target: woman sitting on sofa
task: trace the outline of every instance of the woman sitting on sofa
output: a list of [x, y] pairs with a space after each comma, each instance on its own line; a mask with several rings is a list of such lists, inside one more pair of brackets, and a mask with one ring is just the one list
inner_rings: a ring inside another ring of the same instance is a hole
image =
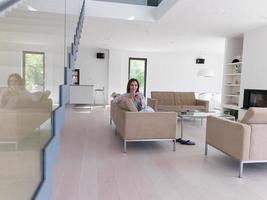
[[30, 93], [25, 87], [24, 81], [20, 75], [16, 73], [13, 73], [9, 75], [7, 83], [8, 87], [4, 90], [0, 96], [1, 96], [0, 106], [6, 108], [21, 108], [30, 107], [43, 100], [48, 99], [49, 95], [50, 95], [50, 91], [40, 92]]
[[145, 98], [143, 94], [139, 92], [139, 83], [137, 79], [132, 78], [132, 79], [129, 80], [127, 86], [127, 93], [118, 96], [113, 100], [117, 103], [123, 102], [127, 102], [126, 101], [131, 103], [132, 102], [136, 109], [140, 112], [154, 112], [154, 110], [150, 107], [146, 105]]

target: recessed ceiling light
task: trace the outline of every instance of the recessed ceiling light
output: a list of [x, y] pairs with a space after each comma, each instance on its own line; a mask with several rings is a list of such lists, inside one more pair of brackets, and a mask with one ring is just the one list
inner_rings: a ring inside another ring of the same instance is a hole
[[135, 16], [131, 16], [126, 19], [128, 20], [134, 20], [135, 18]]
[[34, 12], [38, 11], [38, 10], [29, 5], [28, 4], [27, 8], [29, 11], [33, 11]]

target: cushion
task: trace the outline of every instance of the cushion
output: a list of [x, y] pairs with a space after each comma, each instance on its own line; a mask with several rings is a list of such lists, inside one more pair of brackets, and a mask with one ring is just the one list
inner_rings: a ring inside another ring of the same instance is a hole
[[178, 112], [182, 110], [182, 106], [178, 105], [158, 105], [158, 110], [161, 111], [169, 111]]
[[158, 100], [158, 104], [161, 105], [175, 105], [174, 98], [174, 92], [153, 91], [151, 93], [151, 97], [152, 99], [156, 99]]
[[132, 100], [125, 96], [122, 96], [118, 102], [117, 103], [118, 106], [123, 109], [129, 111], [134, 112], [138, 112], [138, 111], [134, 104]]
[[43, 92], [40, 91], [32, 93], [31, 92], [31, 97], [33, 102], [39, 102], [39, 101], [48, 99], [51, 92], [47, 90]]
[[37, 102], [41, 100], [43, 95], [43, 92], [34, 92], [33, 94], [32, 92], [31, 98], [32, 96], [32, 101], [35, 102]]
[[252, 124], [266, 124], [267, 122], [267, 108], [257, 107], [251, 107], [246, 113], [241, 121], [241, 123]]
[[116, 98], [118, 96], [120, 96], [120, 93], [113, 92], [111, 95], [111, 97]]
[[175, 105], [196, 105], [196, 101], [194, 92], [176, 92], [174, 93]]
[[48, 99], [51, 93], [49, 90], [47, 90], [43, 92], [42, 99]]

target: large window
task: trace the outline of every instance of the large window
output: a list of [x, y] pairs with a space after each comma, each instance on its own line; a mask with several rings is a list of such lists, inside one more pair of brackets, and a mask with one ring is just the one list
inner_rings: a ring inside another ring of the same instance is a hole
[[32, 52], [24, 51], [23, 54], [23, 77], [25, 81], [25, 85], [27, 89], [28, 90], [32, 92], [39, 91], [44, 91], [44, 82], [45, 62], [45, 54], [42, 52]]
[[129, 58], [129, 72], [128, 77], [129, 79], [133, 78], [137, 79], [140, 85], [139, 91], [142, 92], [146, 97], [146, 83], [147, 65], [147, 59], [145, 58]]

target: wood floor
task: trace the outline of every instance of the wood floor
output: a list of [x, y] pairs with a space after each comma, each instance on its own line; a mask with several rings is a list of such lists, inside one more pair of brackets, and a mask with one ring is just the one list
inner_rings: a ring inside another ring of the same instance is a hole
[[[241, 179], [237, 177], [239, 163], [235, 160], [210, 147], [208, 156], [204, 157], [204, 147], [205, 125], [201, 126], [198, 120], [189, 120], [185, 122], [184, 131], [184, 137], [191, 139], [196, 142], [195, 146], [176, 145], [176, 152], [172, 151], [172, 142], [141, 142], [128, 144], [127, 154], [122, 153], [123, 148], [123, 144], [119, 137], [114, 135], [114, 125], [109, 126], [109, 108], [97, 107], [91, 112], [87, 109], [75, 109], [67, 108], [65, 126], [63, 130], [61, 140], [60, 153], [54, 169], [52, 199], [57, 200], [149, 200], [195, 200], [199, 199], [212, 200], [235, 200], [239, 199], [246, 200], [267, 200], [267, 164], [255, 164], [245, 165], [244, 170], [244, 177]], [[178, 121], [177, 130], [177, 135], [181, 134]]]

